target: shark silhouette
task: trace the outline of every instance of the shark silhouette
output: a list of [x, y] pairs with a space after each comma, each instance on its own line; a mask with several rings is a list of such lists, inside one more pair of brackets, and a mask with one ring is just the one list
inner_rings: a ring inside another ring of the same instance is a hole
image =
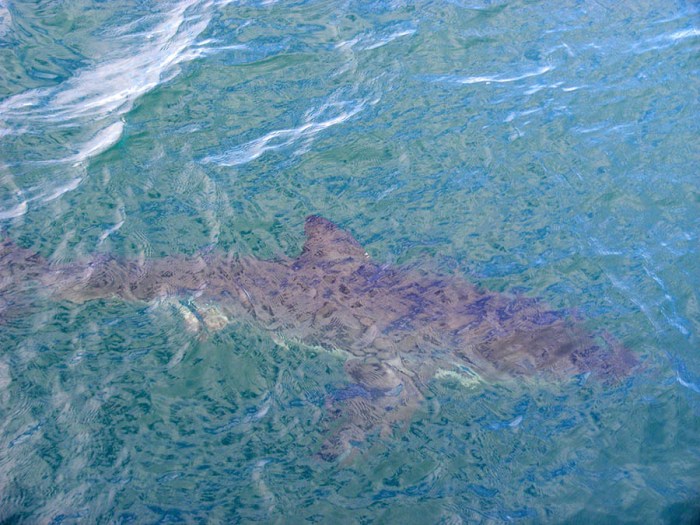
[[422, 401], [426, 382], [436, 375], [451, 375], [466, 381], [505, 381], [530, 377], [542, 377], [557, 381], [588, 373], [604, 382], [616, 381], [630, 373], [637, 363], [635, 355], [612, 339], [590, 333], [565, 312], [552, 310], [536, 299], [487, 291], [456, 277], [392, 267], [374, 262], [351, 234], [316, 214], [305, 219], [306, 241], [299, 257], [267, 260], [211, 252], [193, 257], [173, 256], [143, 261], [128, 261], [102, 254], [87, 263], [56, 265], [6, 240], [0, 251], [0, 317], [12, 308], [15, 295], [7, 290], [20, 280], [35, 280], [55, 298], [77, 302], [114, 297], [129, 301], [149, 301], [170, 297], [196, 297], [190, 308], [180, 307], [190, 323], [215, 331], [234, 319], [246, 319], [284, 339], [344, 353], [348, 384], [330, 394], [325, 402], [331, 426], [335, 427], [318, 454], [329, 460], [348, 453], [372, 431], [387, 435], [398, 424], [406, 423]]

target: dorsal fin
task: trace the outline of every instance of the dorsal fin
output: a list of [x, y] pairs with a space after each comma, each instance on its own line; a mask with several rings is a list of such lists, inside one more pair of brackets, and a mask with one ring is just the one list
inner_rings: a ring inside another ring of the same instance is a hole
[[356, 239], [348, 232], [341, 229], [329, 220], [317, 215], [312, 215], [306, 218], [305, 227], [306, 240], [302, 251], [301, 258], [335, 261], [350, 259], [360, 262], [367, 259], [368, 255]]

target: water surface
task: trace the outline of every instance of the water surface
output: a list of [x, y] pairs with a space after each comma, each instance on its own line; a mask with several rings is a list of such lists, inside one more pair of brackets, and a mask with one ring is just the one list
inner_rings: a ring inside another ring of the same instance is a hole
[[511, 522], [692, 523], [700, 513], [700, 304], [698, 146], [700, 21], [697, 4], [679, 1], [607, 2], [239, 2], [223, 0], [39, 2], [0, 0], [0, 222], [9, 237], [58, 262], [84, 260], [104, 251], [138, 259], [213, 249], [260, 257], [297, 254], [302, 247], [304, 216], [317, 212], [352, 231], [375, 259], [460, 275], [494, 291], [517, 291], [578, 313], [592, 330], [609, 333], [638, 355], [643, 365], [633, 377], [613, 386], [592, 385], [578, 378], [566, 384], [483, 385], [473, 389], [449, 380], [433, 380], [420, 411], [390, 438], [371, 437], [351, 464], [327, 464], [314, 456], [326, 436], [324, 399], [347, 383], [339, 357], [290, 343], [287, 349], [262, 330], [241, 321], [205, 338], [187, 332], [180, 312], [166, 305], [101, 301], [82, 304], [36, 299], [21, 316], [0, 326], [0, 521], [27, 523], [285, 522], [488, 523]]

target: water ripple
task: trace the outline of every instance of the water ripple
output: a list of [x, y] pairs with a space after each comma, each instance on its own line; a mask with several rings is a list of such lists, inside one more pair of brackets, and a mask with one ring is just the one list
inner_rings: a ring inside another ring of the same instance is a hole
[[296, 156], [307, 151], [314, 137], [322, 131], [330, 127], [343, 123], [360, 112], [367, 104], [368, 100], [358, 101], [329, 101], [317, 108], [308, 111], [302, 125], [294, 128], [274, 130], [258, 138], [236, 147], [222, 154], [205, 157], [201, 162], [208, 163], [213, 163], [223, 166], [234, 166], [248, 163], [260, 157], [266, 152], [280, 149], [301, 141], [303, 142], [302, 148], [295, 152]]
[[124, 134], [125, 117], [139, 98], [178, 75], [178, 65], [202, 56], [243, 46], [216, 46], [217, 42], [206, 40], [197, 45], [195, 41], [209, 25], [215, 6], [226, 5], [226, 1], [214, 3], [210, 0], [186, 0], [166, 7], [155, 14], [140, 18], [113, 29], [103, 37], [114, 41], [113, 51], [95, 61], [93, 66], [82, 69], [57, 86], [26, 91], [0, 101], [0, 134], [5, 139], [29, 135], [56, 136], [58, 141], [46, 141], [46, 147], [51, 150], [38, 161], [29, 161], [30, 165], [69, 164], [52, 179], [62, 181], [52, 189], [46, 188], [47, 179], [42, 180], [43, 187], [28, 189], [20, 192], [21, 203], [9, 209], [0, 210], [0, 220], [16, 217], [26, 211], [27, 202], [38, 200], [49, 201], [77, 188], [84, 175], [78, 168], [113, 147]]
[[550, 64], [536, 69], [519, 74], [506, 76], [502, 75], [482, 75], [474, 76], [452, 77], [442, 77], [443, 81], [453, 82], [461, 84], [496, 83], [507, 83], [514, 82], [528, 78], [542, 75], [554, 69]]
[[351, 39], [340, 42], [335, 47], [339, 49], [348, 48], [352, 48], [363, 51], [373, 50], [382, 47], [399, 38], [412, 35], [417, 31], [413, 24], [409, 25], [404, 24], [389, 28], [377, 33], [363, 33]]

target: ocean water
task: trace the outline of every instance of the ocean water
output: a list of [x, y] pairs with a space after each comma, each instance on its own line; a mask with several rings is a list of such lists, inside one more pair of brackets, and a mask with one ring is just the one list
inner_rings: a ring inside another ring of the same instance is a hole
[[389, 436], [371, 435], [350, 462], [325, 462], [315, 455], [327, 434], [324, 398], [347, 383], [341, 359], [331, 353], [278, 342], [267, 332], [242, 321], [205, 336], [185, 331], [182, 314], [168, 305], [105, 300], [78, 304], [42, 298], [28, 282], [12, 283], [14, 297], [32, 297], [20, 315], [0, 325], [0, 523], [697, 523], [700, 517], [700, 7], [692, 1], [581, 1], [307, 2], [208, 0], [0, 1], [0, 228], [14, 241], [60, 264], [108, 253], [139, 260], [211, 249], [264, 258], [300, 253], [305, 216], [320, 214], [350, 230], [376, 260], [458, 275], [490, 290], [520, 292], [582, 316], [591, 330], [608, 333], [638, 355], [641, 365], [630, 378], [613, 385], [527, 383], [468, 386], [440, 378], [429, 383], [425, 401], [407, 424]]

